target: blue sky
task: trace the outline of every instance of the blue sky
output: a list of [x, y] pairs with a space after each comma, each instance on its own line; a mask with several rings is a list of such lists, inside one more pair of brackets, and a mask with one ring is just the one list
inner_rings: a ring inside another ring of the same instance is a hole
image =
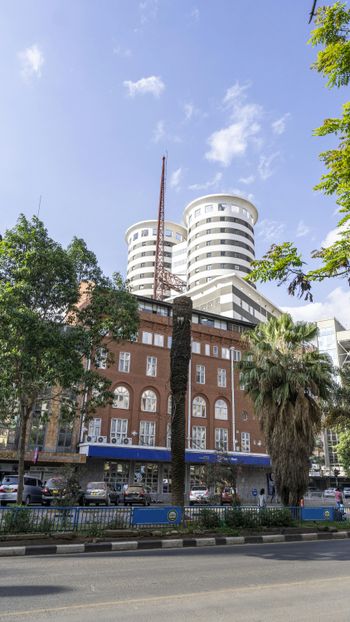
[[[257, 257], [273, 242], [292, 240], [305, 252], [318, 247], [336, 225], [335, 202], [311, 190], [323, 171], [317, 154], [332, 144], [311, 134], [325, 117], [338, 115], [346, 91], [327, 91], [322, 78], [309, 68], [317, 53], [306, 43], [311, 29], [307, 22], [312, 0], [283, 3], [277, 0], [120, 0], [98, 2], [91, 0], [36, 0], [26, 1], [6, 0], [0, 5], [0, 72], [2, 88], [0, 103], [0, 181], [1, 229], [13, 226], [19, 213], [35, 214], [42, 195], [40, 214], [52, 236], [66, 245], [74, 235], [84, 238], [97, 255], [105, 272], [126, 271], [125, 228], [139, 220], [156, 217], [162, 154], [168, 152], [166, 218], [180, 221], [185, 204], [199, 195], [217, 192], [238, 192], [253, 201], [259, 210], [259, 223], [256, 229]], [[346, 323], [350, 302], [346, 282], [332, 282], [315, 289], [315, 306], [288, 297], [284, 289], [271, 285], [260, 288], [278, 305], [301, 307], [295, 317], [308, 319], [335, 314]]]

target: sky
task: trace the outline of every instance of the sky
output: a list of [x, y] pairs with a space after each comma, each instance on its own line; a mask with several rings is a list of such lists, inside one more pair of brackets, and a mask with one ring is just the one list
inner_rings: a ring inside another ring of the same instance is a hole
[[[256, 232], [256, 253], [259, 258], [273, 242], [292, 241], [306, 255], [334, 234], [337, 218], [335, 201], [312, 190], [324, 170], [317, 154], [333, 145], [331, 139], [314, 137], [312, 132], [326, 117], [339, 116], [346, 90], [328, 90], [322, 77], [310, 69], [317, 51], [307, 44], [312, 26], [307, 24], [312, 1], [281, 2], [277, 0], [54, 0], [3, 0], [0, 4], [0, 231], [14, 226], [20, 212], [30, 217], [39, 213], [51, 236], [66, 246], [74, 235], [85, 239], [107, 274], [117, 271], [125, 275], [127, 254], [124, 233], [128, 226], [140, 220], [157, 217], [157, 212], [162, 155], [167, 153], [166, 219], [181, 222], [184, 206], [198, 196], [220, 192], [232, 192], [250, 199], [260, 212]], [[345, 281], [333, 280], [314, 288], [314, 305], [288, 296], [285, 288], [272, 283], [258, 288], [277, 305], [292, 311], [296, 319], [314, 320], [335, 315], [350, 327], [350, 289]]]

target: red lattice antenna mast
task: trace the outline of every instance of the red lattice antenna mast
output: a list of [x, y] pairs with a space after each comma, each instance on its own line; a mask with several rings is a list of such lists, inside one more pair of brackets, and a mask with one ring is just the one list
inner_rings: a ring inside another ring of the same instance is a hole
[[153, 298], [159, 300], [163, 300], [164, 296], [164, 285], [163, 281], [164, 263], [164, 220], [165, 198], [165, 187], [166, 165], [166, 157], [163, 155], [162, 162], [162, 169], [160, 187], [159, 205], [158, 214], [157, 236], [155, 262], [154, 281]]

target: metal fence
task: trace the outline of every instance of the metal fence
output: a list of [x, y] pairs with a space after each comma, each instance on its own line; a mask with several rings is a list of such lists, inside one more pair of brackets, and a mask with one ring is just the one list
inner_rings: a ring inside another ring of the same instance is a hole
[[[0, 534], [19, 533], [41, 533], [80, 532], [90, 535], [97, 535], [107, 529], [132, 529], [165, 527], [164, 523], [160, 525], [151, 518], [152, 508], [145, 508], [144, 512], [150, 512], [150, 521], [139, 524], [134, 518], [134, 507], [70, 507], [8, 506], [0, 508]], [[224, 525], [235, 528], [267, 526], [287, 526], [292, 521], [303, 521], [302, 507], [290, 507], [286, 508], [274, 506], [260, 509], [255, 505], [251, 506], [246, 505], [235, 508], [230, 506], [201, 506], [185, 506], [183, 514], [183, 526], [219, 527]], [[345, 518], [350, 520], [350, 508], [346, 508]]]

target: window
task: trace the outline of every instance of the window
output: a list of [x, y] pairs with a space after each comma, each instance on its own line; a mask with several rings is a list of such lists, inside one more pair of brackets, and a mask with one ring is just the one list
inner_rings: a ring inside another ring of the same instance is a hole
[[211, 204], [205, 206], [205, 213], [209, 213], [213, 211], [213, 205], [209, 205]]
[[93, 418], [89, 423], [88, 432], [88, 436], [92, 437], [92, 439], [96, 438], [101, 435], [101, 418]]
[[145, 237], [148, 236], [149, 232], [148, 229], [143, 229], [141, 232], [141, 237]]
[[143, 331], [142, 334], [142, 343], [145, 344], [152, 345], [152, 333]]
[[160, 347], [164, 347], [164, 336], [160, 334], [154, 334], [154, 345]]
[[113, 408], [129, 409], [129, 392], [127, 388], [123, 386], [120, 386], [115, 389], [114, 393], [114, 397], [112, 405]]
[[225, 388], [227, 386], [226, 369], [220, 368], [218, 368], [217, 373], [217, 381], [218, 387], [223, 387]]
[[239, 375], [239, 386], [240, 390], [244, 391], [245, 390], [244, 375], [242, 371]]
[[192, 448], [195, 449], [205, 449], [206, 447], [206, 428], [202, 426], [193, 426], [192, 429]]
[[166, 446], [167, 448], [171, 448], [171, 423], [168, 423], [167, 426], [167, 431]]
[[170, 415], [172, 414], [172, 396], [171, 393], [168, 397], [167, 404], [167, 414]]
[[139, 440], [139, 444], [149, 446], [155, 446], [155, 422], [141, 421], [140, 423]]
[[205, 354], [206, 356], [210, 356], [210, 344], [205, 344]]
[[218, 211], [225, 211], [226, 207], [226, 204], [218, 204]]
[[143, 392], [141, 399], [141, 410], [145, 412], [156, 412], [157, 404], [157, 398], [155, 393], [151, 390], [147, 390]]
[[138, 237], [138, 232], [137, 232], [133, 234], [133, 240], [136, 240]]
[[130, 353], [128, 352], [120, 352], [119, 357], [119, 364], [118, 368], [120, 372], [129, 373], [130, 371]]
[[107, 367], [107, 351], [103, 348], [99, 348], [96, 350], [95, 363], [96, 367], [100, 369], [106, 369]]
[[172, 336], [168, 336], [167, 339], [167, 346], [170, 350], [172, 343]]
[[71, 448], [72, 444], [73, 421], [69, 422], [63, 420], [60, 425], [58, 432], [57, 445], [57, 451], [64, 451]]
[[230, 359], [230, 352], [229, 348], [223, 347], [222, 348], [221, 352], [222, 354], [222, 358], [226, 359]]
[[222, 399], [217, 399], [215, 403], [215, 419], [226, 420], [228, 419], [228, 410], [227, 403]]
[[199, 208], [195, 210], [194, 216], [197, 217], [201, 214], [201, 209]]
[[116, 444], [123, 444], [125, 438], [127, 438], [128, 423], [128, 419], [111, 419], [110, 439], [116, 439]]
[[171, 230], [169, 229], [165, 229], [165, 236], [168, 237], [172, 237], [173, 234]]
[[196, 382], [200, 384], [205, 384], [205, 366], [203, 365], [196, 365]]
[[241, 448], [242, 452], [250, 452], [250, 433], [246, 432], [242, 432], [241, 435]]
[[48, 402], [42, 401], [36, 405], [31, 422], [31, 426], [29, 438], [28, 443], [28, 448], [33, 449], [38, 448], [39, 450], [43, 450], [45, 443], [46, 424], [47, 420], [48, 408]]
[[157, 374], [157, 357], [151, 356], [147, 356], [146, 371], [146, 375], [149, 376], [155, 377]]
[[216, 347], [214, 344], [213, 349], [213, 356], [218, 357], [219, 353], [219, 349], [217, 345]]
[[183, 238], [182, 234], [181, 234], [177, 232], [176, 233], [176, 240], [181, 242], [183, 239]]
[[195, 417], [206, 417], [206, 403], [204, 398], [200, 396], [198, 396], [193, 399], [192, 406], [192, 416]]
[[242, 421], [247, 421], [248, 419], [248, 415], [247, 411], [243, 411], [241, 414], [241, 417]]
[[233, 361], [238, 362], [242, 361], [241, 360], [241, 351], [236, 349], [233, 349]]
[[192, 353], [200, 354], [201, 350], [201, 346], [200, 342], [192, 341]]
[[215, 449], [222, 451], [228, 451], [228, 430], [225, 428], [216, 428], [215, 431]]

